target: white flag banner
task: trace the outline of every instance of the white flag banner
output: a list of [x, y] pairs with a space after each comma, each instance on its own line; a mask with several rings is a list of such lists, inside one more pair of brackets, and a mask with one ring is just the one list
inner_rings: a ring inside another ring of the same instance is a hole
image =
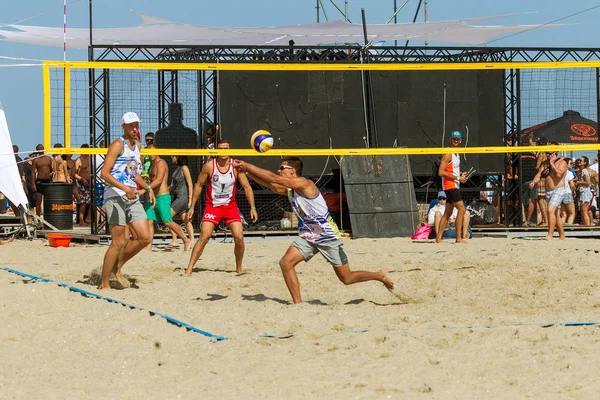
[[11, 202], [17, 206], [21, 205], [26, 209], [28, 206], [27, 196], [24, 191], [13, 151], [11, 139], [4, 110], [0, 102], [0, 190]]

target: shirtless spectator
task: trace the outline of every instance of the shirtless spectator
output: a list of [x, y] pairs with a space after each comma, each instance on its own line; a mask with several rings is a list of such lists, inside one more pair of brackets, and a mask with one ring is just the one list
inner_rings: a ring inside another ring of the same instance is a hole
[[[80, 226], [85, 226], [90, 223], [89, 216], [86, 222], [85, 217], [86, 211], [91, 203], [91, 190], [90, 186], [91, 176], [91, 164], [90, 155], [86, 154], [82, 154], [75, 162], [75, 172], [74, 176], [77, 181], [80, 198], [80, 203], [78, 209], [78, 220]], [[89, 148], [89, 144], [83, 144], [80, 148]]]
[[44, 147], [41, 143], [36, 146], [37, 152], [33, 154], [36, 158], [33, 159], [32, 164], [31, 179], [33, 183], [33, 189], [36, 193], [36, 215], [43, 215], [43, 210], [42, 206], [45, 187], [52, 182], [52, 157], [44, 154]]
[[[559, 157], [557, 152], [547, 152], [545, 155], [545, 160], [541, 165], [538, 172], [529, 186], [531, 189], [536, 184], [543, 180], [545, 184], [546, 198], [548, 209], [548, 234], [545, 240], [549, 240], [553, 237], [555, 226], [559, 234], [559, 239], [564, 240], [564, 229], [562, 220], [560, 217], [560, 207], [564, 196], [565, 176], [567, 169], [567, 164], [563, 157]], [[549, 145], [559, 145], [555, 142], [550, 142]]]
[[[542, 179], [537, 185], [537, 193], [538, 217], [537, 222], [539, 226], [547, 226], [548, 224], [546, 194], [545, 181]], [[536, 171], [538, 171], [542, 165], [546, 160], [546, 153], [542, 151], [536, 153]], [[542, 137], [537, 140], [536, 145], [539, 146], [543, 146], [548, 143], [546, 138]], [[530, 189], [534, 188], [530, 185]]]
[[[150, 233], [150, 237], [154, 237], [154, 221], [162, 223], [181, 238], [184, 244], [184, 251], [187, 251], [192, 243], [187, 237], [179, 225], [173, 221], [171, 213], [171, 196], [168, 181], [169, 179], [167, 162], [157, 155], [151, 155], [150, 158], [152, 162], [149, 173], [150, 181], [149, 185], [154, 192], [156, 200], [154, 205], [147, 202], [145, 208]], [[156, 148], [155, 144], [149, 144], [148, 148]]]

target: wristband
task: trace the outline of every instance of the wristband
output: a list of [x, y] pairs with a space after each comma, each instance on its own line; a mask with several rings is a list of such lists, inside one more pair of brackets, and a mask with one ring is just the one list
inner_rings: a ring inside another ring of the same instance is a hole
[[191, 205], [191, 207], [190, 205], [188, 209], [193, 210], [194, 209], [194, 205]]
[[256, 207], [255, 206], [251, 206], [251, 210], [256, 210]]
[[144, 189], [148, 192], [151, 190], [151, 186], [148, 186]]

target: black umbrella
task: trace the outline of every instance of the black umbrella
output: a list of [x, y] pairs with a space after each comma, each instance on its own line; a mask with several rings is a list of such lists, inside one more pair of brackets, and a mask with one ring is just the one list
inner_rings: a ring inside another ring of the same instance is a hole
[[569, 110], [564, 112], [562, 116], [556, 119], [539, 124], [521, 131], [521, 142], [525, 143], [528, 136], [532, 134], [535, 138], [545, 137], [550, 143], [552, 141], [563, 144], [571, 144], [576, 143], [581, 144], [598, 143], [598, 137], [597, 131], [598, 127], [598, 122], [582, 117], [579, 112]]

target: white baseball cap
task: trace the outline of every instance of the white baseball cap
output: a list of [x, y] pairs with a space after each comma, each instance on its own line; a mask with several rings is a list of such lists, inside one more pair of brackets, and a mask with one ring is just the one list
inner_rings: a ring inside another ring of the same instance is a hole
[[126, 112], [123, 116], [122, 118], [123, 124], [128, 124], [136, 122], [140, 122], [140, 119], [136, 113], [132, 112]]

